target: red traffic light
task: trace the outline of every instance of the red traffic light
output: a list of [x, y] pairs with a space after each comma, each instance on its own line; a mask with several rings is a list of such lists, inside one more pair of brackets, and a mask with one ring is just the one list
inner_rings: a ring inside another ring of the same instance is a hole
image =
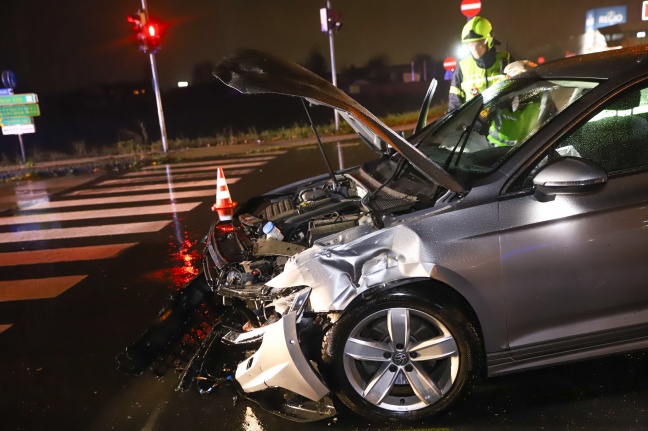
[[135, 14], [127, 17], [128, 22], [130, 22], [135, 33], [136, 38], [140, 45], [140, 50], [145, 53], [150, 54], [155, 54], [161, 47], [162, 40], [164, 31], [166, 27], [156, 20], [147, 16], [146, 11], [140, 10]]
[[156, 25], [152, 24], [147, 24], [145, 27], [145, 32], [147, 37], [152, 38], [156, 37], [158, 32], [157, 29]]
[[148, 53], [154, 53], [158, 51], [161, 47], [161, 43], [162, 33], [160, 24], [156, 22], [149, 20], [144, 26], [140, 34], [141, 45], [140, 48], [143, 52]]

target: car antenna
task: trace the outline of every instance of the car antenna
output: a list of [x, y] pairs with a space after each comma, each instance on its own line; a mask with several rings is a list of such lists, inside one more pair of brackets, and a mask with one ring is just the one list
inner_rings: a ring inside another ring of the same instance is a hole
[[324, 148], [318, 133], [315, 127], [306, 104], [304, 98], [301, 98], [302, 103], [306, 112], [310, 125], [314, 133], [318, 143], [321, 152], [328, 169], [331, 179], [334, 185], [334, 190], [339, 190], [339, 184], [336, 179], [335, 175], [333, 171], [330, 163], [325, 153]]

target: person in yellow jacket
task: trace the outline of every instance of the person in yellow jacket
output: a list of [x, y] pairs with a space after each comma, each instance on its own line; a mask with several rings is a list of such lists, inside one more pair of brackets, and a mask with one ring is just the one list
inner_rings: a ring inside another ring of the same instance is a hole
[[[548, 93], [543, 92], [527, 96], [526, 101], [517, 96], [499, 110], [491, 123], [487, 139], [493, 146], [513, 146], [525, 141], [532, 131], [541, 126], [542, 118], [547, 119], [555, 113], [556, 109]], [[504, 69], [506, 78], [511, 78], [530, 71], [538, 65], [530, 61], [525, 60], [513, 62]]]
[[471, 55], [459, 61], [453, 75], [449, 92], [449, 98], [448, 111], [452, 110], [474, 97], [495, 83], [506, 78], [503, 70], [511, 60], [510, 54], [505, 52], [498, 52], [495, 47], [492, 25], [486, 18], [475, 16], [467, 22], [462, 31], [462, 42], [468, 45]]

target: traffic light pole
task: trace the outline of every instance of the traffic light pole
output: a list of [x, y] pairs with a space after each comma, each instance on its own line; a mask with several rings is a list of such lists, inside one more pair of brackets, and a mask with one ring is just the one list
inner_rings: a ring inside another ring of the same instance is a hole
[[[153, 84], [155, 92], [161, 135], [161, 139], [163, 147], [164, 153], [167, 154], [167, 139], [165, 122], [160, 91], [158, 81], [156, 62], [155, 58], [155, 54], [151, 53], [149, 55], [150, 59], [152, 74]], [[146, 0], [142, 0], [143, 2]]]
[[[155, 55], [154, 53], [150, 53], [149, 55], [151, 66], [153, 83], [156, 99], [157, 108], [161, 134], [161, 139], [163, 148], [165, 155], [167, 152], [167, 139], [165, 122], [160, 91], [159, 87]], [[146, 0], [141, 0], [142, 8], [148, 16], [148, 9], [146, 4]]]

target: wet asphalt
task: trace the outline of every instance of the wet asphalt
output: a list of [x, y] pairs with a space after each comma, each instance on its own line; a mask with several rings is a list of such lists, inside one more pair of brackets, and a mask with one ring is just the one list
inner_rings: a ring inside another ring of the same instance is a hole
[[[200, 197], [178, 198], [177, 203], [198, 203], [192, 210], [179, 213], [149, 214], [108, 219], [103, 218], [0, 226], [0, 235], [40, 229], [88, 228], [88, 232], [99, 231], [98, 225], [169, 222], [160, 231], [94, 236], [90, 233], [72, 238], [0, 243], [0, 262], [19, 253], [48, 249], [63, 250], [128, 243], [128, 247], [115, 256], [105, 259], [65, 261], [65, 256], [52, 263], [0, 265], [0, 430], [64, 429], [69, 430], [268, 430], [304, 429], [317, 430], [518, 430], [523, 429], [648, 430], [648, 352], [636, 353], [505, 376], [480, 383], [463, 403], [446, 415], [415, 424], [369, 422], [341, 409], [337, 417], [305, 425], [289, 422], [272, 415], [236, 394], [235, 388], [225, 387], [211, 394], [201, 395], [194, 390], [175, 391], [178, 375], [172, 368], [161, 378], [148, 373], [137, 376], [127, 375], [116, 369], [115, 356], [139, 337], [173, 293], [194, 275], [200, 266], [200, 242], [213, 218], [210, 208], [215, 198], [207, 193]], [[282, 154], [244, 174], [229, 188], [234, 200], [243, 201], [257, 193], [325, 170], [317, 149], [312, 146]], [[57, 182], [54, 187], [39, 186], [51, 203], [102, 195], [87, 195], [87, 190], [101, 190], [104, 180], [126, 180], [128, 172], [101, 172], [87, 178]], [[60, 294], [49, 298], [8, 300], [12, 281], [41, 279], [56, 280], [85, 276]], [[16, 203], [3, 205], [0, 217], [71, 212], [73, 208], [32, 210]], [[340, 155], [346, 166], [355, 165], [368, 154], [359, 146], [344, 145]], [[340, 162], [336, 145], [327, 145], [334, 167]], [[92, 208], [124, 208], [125, 204], [107, 203]], [[139, 192], [127, 191], [113, 196], [137, 196]], [[6, 184], [0, 196], [12, 196]], [[161, 177], [150, 183], [168, 181]]]

